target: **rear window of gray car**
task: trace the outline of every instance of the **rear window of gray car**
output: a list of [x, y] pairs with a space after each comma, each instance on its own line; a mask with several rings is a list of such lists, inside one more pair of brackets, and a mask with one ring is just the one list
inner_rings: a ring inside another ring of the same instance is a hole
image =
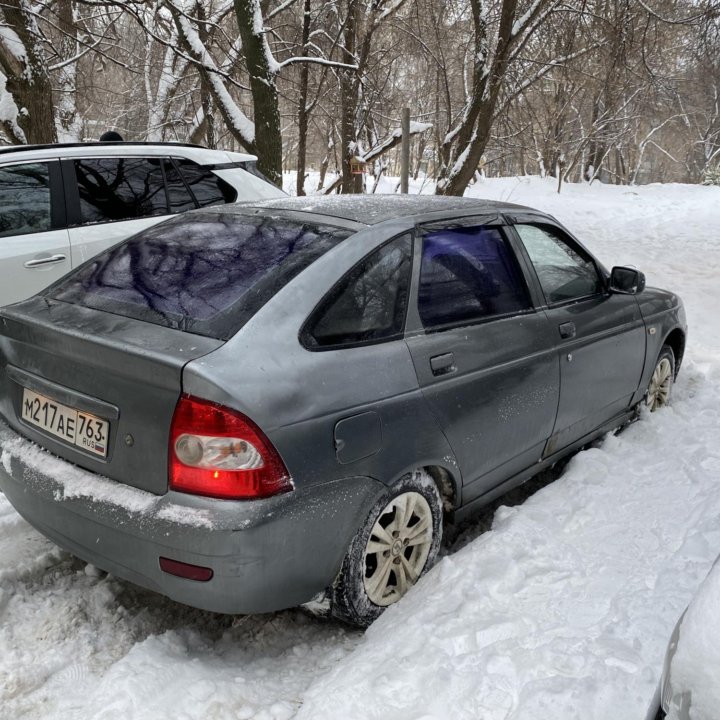
[[51, 287], [45, 295], [54, 299], [219, 339], [227, 339], [240, 329], [264, 304], [301, 271], [353, 232], [347, 229], [278, 217], [203, 212], [178, 217], [144, 231], [92, 259]]

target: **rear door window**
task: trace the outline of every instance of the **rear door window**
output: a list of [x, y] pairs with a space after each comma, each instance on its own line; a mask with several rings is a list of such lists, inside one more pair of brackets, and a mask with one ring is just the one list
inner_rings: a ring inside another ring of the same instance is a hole
[[48, 231], [52, 229], [52, 215], [50, 181], [50, 169], [48, 163], [31, 163], [8, 166], [0, 168], [0, 237], [4, 237]]
[[527, 310], [532, 306], [527, 289], [517, 261], [498, 227], [475, 226], [443, 229], [429, 232], [424, 236], [418, 302], [418, 310], [424, 326], [430, 328], [468, 323]]
[[74, 161], [80, 204], [80, 220], [82, 224], [108, 222], [166, 215], [169, 211], [161, 158], [130, 158], [93, 158]]
[[303, 269], [351, 234], [352, 230], [282, 218], [214, 211], [180, 216], [144, 231], [95, 257], [49, 290], [48, 295], [55, 299], [220, 339], [228, 339], [261, 307]]

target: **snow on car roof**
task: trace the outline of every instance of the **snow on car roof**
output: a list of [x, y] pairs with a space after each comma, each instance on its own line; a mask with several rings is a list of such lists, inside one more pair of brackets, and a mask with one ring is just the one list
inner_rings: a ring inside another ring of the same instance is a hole
[[498, 201], [429, 195], [409, 195], [388, 194], [384, 195], [342, 195], [280, 198], [254, 203], [253, 207], [275, 210], [284, 210], [305, 212], [336, 217], [369, 225], [396, 218], [435, 212], [449, 212], [476, 211], [480, 213], [501, 212], [508, 210], [528, 210], [521, 206]]

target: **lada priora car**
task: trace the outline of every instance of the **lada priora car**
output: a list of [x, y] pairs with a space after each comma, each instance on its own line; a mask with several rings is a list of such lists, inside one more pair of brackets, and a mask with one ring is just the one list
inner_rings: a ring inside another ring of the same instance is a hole
[[632, 417], [644, 402], [653, 409], [666, 403], [685, 348], [686, 324], [682, 301], [670, 292], [645, 287], [642, 273], [618, 266], [610, 273], [553, 218], [525, 207], [468, 199], [390, 196], [357, 198], [287, 199], [194, 211], [153, 227], [95, 257], [41, 294], [0, 311], [0, 487], [24, 518], [59, 545], [100, 568], [193, 606], [226, 613], [257, 613], [295, 606], [325, 594], [337, 616], [365, 626], [410, 588], [435, 560], [445, 522], [455, 520]]
[[255, 168], [255, 156], [177, 143], [96, 142], [90, 143], [0, 147], [0, 306], [31, 296], [99, 252], [170, 216], [187, 210], [235, 202], [284, 196], [283, 192], [259, 176]]

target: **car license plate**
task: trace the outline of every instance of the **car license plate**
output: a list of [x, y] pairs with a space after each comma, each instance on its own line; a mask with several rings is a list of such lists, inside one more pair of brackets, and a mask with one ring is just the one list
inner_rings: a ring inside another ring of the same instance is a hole
[[45, 396], [23, 388], [22, 415], [23, 420], [53, 435], [94, 455], [105, 458], [107, 454], [109, 430], [109, 422], [92, 415], [65, 405]]

